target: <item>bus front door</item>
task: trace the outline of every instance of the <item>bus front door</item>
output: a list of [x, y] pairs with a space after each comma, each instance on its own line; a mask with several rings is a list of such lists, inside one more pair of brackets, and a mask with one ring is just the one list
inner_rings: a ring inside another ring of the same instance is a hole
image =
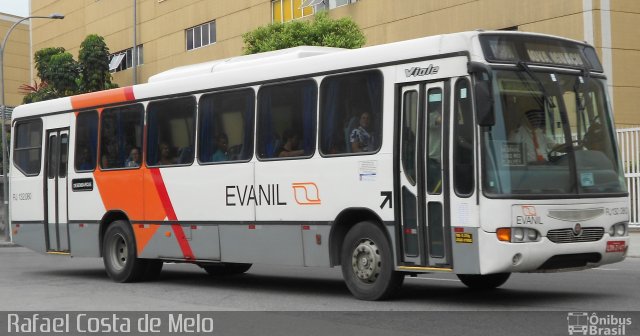
[[46, 197], [45, 201], [47, 221], [46, 239], [47, 245], [47, 251], [56, 252], [69, 252], [69, 240], [67, 212], [67, 170], [69, 139], [69, 129], [59, 129], [47, 131], [45, 163], [45, 179]]
[[400, 227], [403, 262], [407, 265], [450, 268], [449, 224], [447, 214], [448, 203], [445, 196], [448, 189], [446, 163], [447, 144], [446, 140], [448, 132], [445, 126], [449, 118], [446, 112], [449, 105], [445, 99], [448, 95], [448, 81], [403, 86], [400, 91], [401, 97], [400, 148], [399, 162], [400, 202]]

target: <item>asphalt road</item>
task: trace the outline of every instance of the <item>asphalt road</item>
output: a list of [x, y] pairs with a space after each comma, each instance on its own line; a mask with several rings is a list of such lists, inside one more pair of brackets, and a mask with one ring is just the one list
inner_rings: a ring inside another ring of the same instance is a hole
[[[263, 265], [256, 265], [245, 275], [213, 278], [193, 264], [166, 264], [159, 281], [131, 284], [116, 284], [107, 277], [100, 259], [42, 255], [20, 247], [0, 247], [0, 312], [0, 334], [25, 335], [34, 333], [12, 333], [8, 320], [11, 314], [25, 318], [37, 311], [41, 317], [59, 314], [96, 314], [103, 317], [112, 313], [135, 321], [145, 314], [156, 317], [166, 329], [172, 316], [188, 312], [210, 317], [215, 331], [190, 333], [163, 331], [154, 335], [305, 335], [365, 335], [369, 336], [408, 335], [424, 336], [431, 335], [568, 335], [568, 313], [573, 312], [588, 312], [602, 317], [629, 318], [632, 323], [618, 335], [640, 335], [640, 258], [628, 258], [624, 262], [597, 269], [567, 273], [537, 274], [514, 274], [501, 289], [484, 293], [470, 291], [451, 274], [428, 274], [415, 278], [407, 278], [397, 298], [387, 302], [367, 302], [354, 299], [343, 283], [339, 269], [290, 267]], [[149, 335], [132, 332], [119, 335]], [[91, 335], [100, 333], [70, 333], [66, 334]]]
[[577, 272], [540, 274], [514, 274], [501, 289], [483, 294], [468, 290], [453, 274], [425, 274], [415, 278], [407, 278], [397, 298], [384, 302], [367, 302], [354, 299], [342, 281], [340, 269], [290, 267], [266, 265], [255, 265], [245, 275], [215, 278], [209, 276], [197, 266], [184, 264], [166, 264], [159, 280], [154, 282], [127, 284], [114, 283], [106, 276], [101, 259], [41, 255], [21, 247], [2, 247], [0, 251], [0, 310], [179, 310], [303, 311], [558, 311], [595, 310], [640, 311], [640, 258], [628, 258], [623, 262], [596, 269]]

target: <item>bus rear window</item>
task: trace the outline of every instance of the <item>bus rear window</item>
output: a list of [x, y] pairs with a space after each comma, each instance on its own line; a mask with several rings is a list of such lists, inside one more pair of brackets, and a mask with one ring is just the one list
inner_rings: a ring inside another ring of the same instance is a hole
[[41, 168], [42, 127], [42, 123], [41, 119], [37, 119], [17, 123], [15, 127], [14, 150], [14, 165], [24, 174], [28, 176], [35, 176], [39, 175]]

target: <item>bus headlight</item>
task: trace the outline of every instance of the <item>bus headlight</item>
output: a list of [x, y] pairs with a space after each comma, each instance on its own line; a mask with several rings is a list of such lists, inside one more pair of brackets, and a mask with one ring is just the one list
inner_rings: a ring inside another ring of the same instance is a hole
[[512, 232], [512, 241], [517, 242], [522, 242], [524, 238], [524, 230], [521, 228], [514, 228]]
[[540, 233], [536, 230], [531, 228], [524, 228], [518, 227], [516, 228], [499, 228], [496, 232], [497, 237], [500, 241], [516, 243], [533, 242], [539, 241], [541, 237]]
[[625, 236], [627, 233], [627, 223], [625, 222], [621, 222], [623, 223], [618, 223], [611, 226], [609, 232], [610, 236], [614, 237], [621, 236]]

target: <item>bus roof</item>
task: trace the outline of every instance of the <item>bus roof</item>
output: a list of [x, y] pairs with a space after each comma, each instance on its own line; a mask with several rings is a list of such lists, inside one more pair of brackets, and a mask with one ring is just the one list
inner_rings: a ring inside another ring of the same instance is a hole
[[[251, 55], [240, 56], [197, 64], [178, 67], [152, 76], [147, 83], [121, 88], [61, 98], [18, 106], [13, 110], [12, 119], [104, 106], [179, 94], [185, 92], [201, 92], [212, 89], [239, 86], [245, 84], [251, 85], [280, 78], [291, 78], [316, 74], [388, 64], [403, 60], [414, 60], [436, 55], [466, 52], [472, 60], [484, 61], [477, 36], [484, 33], [499, 34], [523, 34], [522, 32], [488, 31], [477, 30], [464, 32], [432, 36], [356, 49], [347, 49], [305, 46]], [[526, 33], [527, 35], [557, 37], [543, 34]], [[578, 41], [563, 39], [571, 42], [584, 43]]]

